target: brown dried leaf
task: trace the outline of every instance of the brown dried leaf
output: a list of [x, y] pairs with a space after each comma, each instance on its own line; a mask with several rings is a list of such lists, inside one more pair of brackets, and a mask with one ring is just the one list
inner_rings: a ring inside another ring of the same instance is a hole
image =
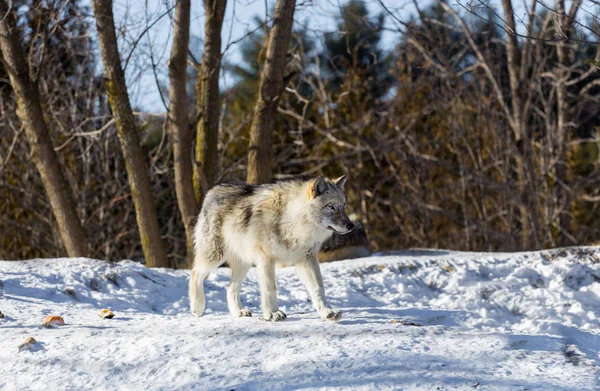
[[50, 315], [43, 319], [43, 324], [45, 327], [49, 327], [59, 325], [63, 325], [65, 324], [64, 320], [61, 316], [55, 315]]
[[111, 310], [107, 308], [100, 311], [98, 315], [99, 315], [99, 317], [106, 319], [112, 319], [115, 315]]

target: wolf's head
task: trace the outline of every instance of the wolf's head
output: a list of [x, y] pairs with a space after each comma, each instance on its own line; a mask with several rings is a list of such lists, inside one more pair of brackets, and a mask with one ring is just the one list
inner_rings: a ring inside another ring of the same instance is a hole
[[340, 234], [345, 234], [350, 232], [354, 229], [354, 225], [350, 220], [345, 212], [346, 202], [346, 197], [343, 188], [346, 181], [346, 175], [332, 181], [321, 176], [309, 184], [308, 195], [311, 211], [311, 216], [315, 224]]

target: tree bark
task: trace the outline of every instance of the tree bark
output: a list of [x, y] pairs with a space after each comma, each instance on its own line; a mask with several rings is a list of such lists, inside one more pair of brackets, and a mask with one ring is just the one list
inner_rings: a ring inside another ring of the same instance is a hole
[[287, 59], [287, 53], [291, 36], [295, 6], [295, 0], [277, 0], [272, 27], [270, 31], [265, 60], [262, 71], [258, 98], [255, 106], [250, 133], [250, 146], [248, 156], [248, 163], [247, 182], [255, 184], [264, 183], [272, 179], [273, 131], [279, 100], [285, 86], [283, 82]]
[[198, 205], [201, 205], [205, 192], [214, 185], [218, 172], [218, 146], [220, 103], [219, 80], [221, 60], [221, 31], [227, 2], [223, 0], [205, 0], [205, 31], [204, 50], [201, 68], [196, 87], [199, 109], [199, 115], [200, 119], [197, 126], [196, 161], [193, 180], [195, 197]]
[[[521, 235], [521, 248], [525, 250], [531, 248], [532, 240], [535, 247], [540, 247], [537, 238], [537, 229], [533, 228], [530, 218], [530, 214], [536, 215], [537, 205], [537, 200], [533, 198], [535, 193], [532, 193], [527, 175], [531, 150], [529, 137], [526, 133], [523, 115], [523, 101], [521, 93], [521, 53], [517, 40], [513, 6], [511, 0], [502, 0], [507, 33], [506, 49], [512, 108], [512, 127], [517, 150], [514, 157], [517, 180], [519, 191], [519, 201], [518, 210]], [[535, 225], [539, 220], [535, 216], [532, 219]]]
[[195, 199], [192, 179], [193, 175], [192, 156], [192, 136], [188, 118], [186, 87], [187, 81], [187, 57], [190, 33], [190, 0], [179, 0], [176, 7], [173, 42], [168, 69], [170, 82], [169, 97], [169, 106], [167, 124], [173, 148], [174, 164], [175, 187], [178, 205], [181, 214], [186, 236], [187, 252], [187, 258], [189, 262], [193, 250], [193, 225], [199, 211]]
[[76, 210], [76, 206], [69, 183], [65, 178], [57, 155], [54, 149], [43, 114], [38, 86], [30, 79], [29, 68], [22, 49], [22, 41], [16, 26], [16, 11], [8, 6], [5, 0], [0, 0], [0, 47], [2, 54], [2, 61], [8, 73], [17, 101], [17, 114], [25, 130], [31, 150], [32, 159], [39, 173], [57, 223], [60, 234], [68, 256], [73, 257], [89, 256], [89, 245], [84, 231]]
[[558, 245], [562, 246], [575, 243], [571, 242], [569, 236], [564, 234], [571, 232], [571, 198], [568, 189], [569, 166], [567, 160], [567, 149], [569, 138], [567, 126], [568, 108], [566, 82], [570, 75], [569, 68], [568, 48], [565, 42], [569, 39], [571, 31], [572, 23], [576, 15], [581, 2], [580, 0], [573, 1], [568, 15], [566, 15], [565, 0], [557, 0], [557, 33], [559, 39], [556, 46], [558, 65], [555, 70], [555, 75], [557, 86], [556, 92], [557, 106], [557, 119], [555, 140], [555, 144], [557, 159], [555, 172], [557, 184], [555, 185], [556, 193], [556, 205], [559, 209], [558, 226]]
[[147, 267], [168, 267], [169, 265], [162, 243], [149, 177], [127, 91], [124, 74], [120, 61], [114, 24], [112, 0], [94, 0], [93, 4], [104, 71], [105, 80], [109, 102], [113, 114], [130, 184], [132, 197], [134, 202], [138, 227]]
[[514, 18], [514, 13], [511, 0], [502, 0], [507, 33], [506, 49], [507, 59], [507, 65], [509, 73], [509, 78], [514, 121], [515, 126], [513, 126], [516, 140], [520, 141], [522, 136], [521, 101], [521, 95], [519, 92], [520, 82], [520, 73], [521, 55], [517, 40], [515, 23]]

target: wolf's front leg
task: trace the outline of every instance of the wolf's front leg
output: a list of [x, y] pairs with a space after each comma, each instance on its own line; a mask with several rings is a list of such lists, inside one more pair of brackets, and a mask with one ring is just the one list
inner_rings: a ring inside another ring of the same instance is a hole
[[277, 306], [276, 291], [275, 268], [275, 263], [268, 260], [261, 260], [257, 265], [258, 276], [261, 294], [261, 305], [264, 319], [270, 321], [279, 321], [283, 320], [287, 317], [286, 314], [279, 310]]
[[341, 319], [341, 311], [333, 309], [331, 307], [326, 300], [322, 278], [318, 261], [313, 252], [310, 252], [307, 256], [296, 264], [296, 270], [301, 280], [304, 284], [310, 296], [314, 306], [323, 320], [337, 321]]

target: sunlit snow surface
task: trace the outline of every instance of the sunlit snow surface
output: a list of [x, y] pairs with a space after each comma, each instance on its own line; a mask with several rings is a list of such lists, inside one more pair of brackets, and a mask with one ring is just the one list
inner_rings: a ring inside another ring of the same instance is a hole
[[[256, 271], [251, 270], [242, 290], [242, 300], [255, 317], [234, 319], [227, 314], [225, 291], [230, 275], [229, 269], [218, 269], [206, 280], [207, 310], [202, 319], [191, 316], [187, 294], [189, 271], [150, 269], [130, 261], [114, 263], [85, 259], [65, 259], [0, 262], [0, 310], [6, 317], [0, 320], [0, 389], [107, 390], [280, 390], [315, 389], [498, 390], [600, 390], [600, 247], [588, 247], [515, 254], [454, 252], [427, 250], [406, 251], [321, 265], [327, 295], [334, 306], [343, 310], [342, 322], [327, 323], [318, 318], [292, 267], [277, 270], [278, 304], [289, 318], [281, 323], [261, 321]], [[67, 325], [53, 328], [41, 327], [42, 319], [50, 314], [63, 316]], [[29, 335], [38, 341], [32, 351], [17, 352], [17, 346]], [[108, 306], [117, 316], [111, 320], [98, 318], [97, 311]], [[403, 325], [402, 320], [424, 326]]]

